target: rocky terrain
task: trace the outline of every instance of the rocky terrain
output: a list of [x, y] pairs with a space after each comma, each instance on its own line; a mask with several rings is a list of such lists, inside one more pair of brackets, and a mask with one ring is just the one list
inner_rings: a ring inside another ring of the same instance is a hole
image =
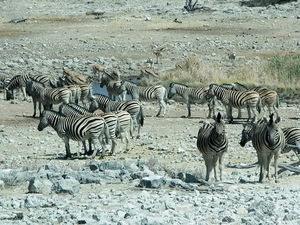
[[[188, 224], [300, 224], [299, 204], [300, 189], [298, 184], [300, 180], [298, 173], [281, 169], [279, 177], [280, 183], [275, 183], [273, 179], [262, 184], [258, 183], [259, 167], [242, 168], [257, 162], [256, 153], [250, 143], [243, 149], [239, 144], [244, 119], [225, 125], [229, 141], [228, 152], [225, 157], [224, 182], [203, 182], [205, 171], [204, 162], [196, 147], [196, 137], [199, 128], [206, 119], [207, 107], [203, 105], [192, 106], [192, 118], [185, 118], [187, 112], [185, 104], [168, 101], [166, 117], [162, 118], [154, 117], [159, 107], [154, 103], [144, 103], [145, 122], [140, 139], [132, 140], [131, 149], [127, 154], [123, 152], [123, 144], [119, 142], [117, 156], [108, 156], [103, 159], [74, 156], [74, 160], [65, 160], [64, 143], [50, 127], [41, 132], [37, 130], [39, 118], [32, 118], [32, 103], [23, 101], [5, 101], [1, 96], [0, 145], [0, 224]], [[206, 62], [216, 62], [228, 71], [233, 66], [226, 54], [227, 50], [237, 52], [235, 66], [251, 65], [262, 62], [277, 53], [299, 53], [299, 2], [258, 8], [241, 7], [238, 1], [201, 1], [202, 10], [188, 14], [183, 8], [185, 1], [115, 1], [98, 2], [94, 1], [26, 1], [22, 4], [14, 0], [0, 2], [2, 12], [0, 20], [0, 76], [11, 77], [18, 74], [44, 74], [56, 77], [61, 76], [63, 66], [69, 67], [75, 74], [92, 75], [92, 65], [99, 63], [111, 69], [118, 68], [124, 76], [139, 75], [140, 68], [148, 66], [146, 62], [156, 47], [167, 45], [169, 49], [163, 56], [163, 63], [154, 66], [154, 70], [159, 74], [174, 68], [175, 63], [183, 60], [189, 55], [194, 55]], [[281, 127], [299, 126], [300, 110], [298, 105], [282, 101], [280, 107]], [[298, 157], [292, 152], [280, 156], [280, 166], [298, 163]], [[76, 142], [70, 141], [72, 153], [76, 153], [80, 149]], [[85, 14], [92, 10], [105, 13], [98, 16]], [[25, 22], [11, 23], [12, 19], [24, 17]], [[216, 109], [223, 112], [222, 106]]]

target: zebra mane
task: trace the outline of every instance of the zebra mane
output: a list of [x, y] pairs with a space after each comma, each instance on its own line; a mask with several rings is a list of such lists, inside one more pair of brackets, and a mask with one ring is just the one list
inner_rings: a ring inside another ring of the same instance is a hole
[[30, 78], [29, 81], [30, 83], [30, 81], [35, 84], [42, 87], [44, 87], [46, 86], [42, 83], [32, 78]]
[[102, 97], [109, 98], [109, 97], [103, 94], [99, 93], [96, 93], [92, 95], [96, 97], [99, 96], [97, 97]]
[[170, 86], [168, 87], [172, 88], [175, 84], [180, 85], [185, 87], [189, 87], [189, 86], [184, 84], [174, 82], [170, 83]]
[[214, 85], [218, 86], [219, 88], [220, 86], [220, 85], [216, 83], [212, 83], [209, 85], [209, 89], [210, 88]]
[[122, 81], [122, 83], [125, 82], [125, 81], [130, 83], [134, 85], [138, 85], [137, 84], [130, 80], [126, 80]]

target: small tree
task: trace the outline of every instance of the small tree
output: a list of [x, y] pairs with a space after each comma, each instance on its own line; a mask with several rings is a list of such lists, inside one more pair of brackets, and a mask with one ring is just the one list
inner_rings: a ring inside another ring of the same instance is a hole
[[184, 7], [187, 11], [192, 11], [197, 9], [195, 7], [198, 1], [198, 0], [195, 1], [195, 3], [193, 3], [193, 0], [186, 0], [186, 3]]

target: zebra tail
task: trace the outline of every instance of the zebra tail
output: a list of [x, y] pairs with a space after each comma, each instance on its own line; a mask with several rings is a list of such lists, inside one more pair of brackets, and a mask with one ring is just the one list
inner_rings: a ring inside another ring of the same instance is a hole
[[144, 118], [142, 106], [140, 106], [140, 110], [138, 116], [138, 121], [141, 126], [145, 125], [144, 124]]
[[117, 120], [116, 129], [115, 134], [116, 132], [116, 137], [118, 137], [120, 132], [120, 123], [118, 118]]
[[134, 138], [133, 129], [133, 121], [131, 116], [130, 119], [130, 134], [131, 138]]
[[258, 113], [261, 113], [262, 106], [260, 97], [259, 99], [256, 106]]

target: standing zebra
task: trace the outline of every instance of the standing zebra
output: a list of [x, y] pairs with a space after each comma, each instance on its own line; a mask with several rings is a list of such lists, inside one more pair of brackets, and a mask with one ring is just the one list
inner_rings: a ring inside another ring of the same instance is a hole
[[212, 169], [214, 169], [215, 180], [218, 180], [217, 176], [216, 167], [217, 161], [219, 161], [220, 179], [222, 181], [223, 159], [223, 154], [227, 151], [228, 147], [228, 141], [227, 137], [225, 133], [225, 122], [221, 119], [221, 115], [219, 112], [215, 119], [215, 123], [213, 124], [208, 123], [203, 125], [198, 131], [197, 146], [198, 150], [201, 152], [205, 162], [206, 168], [206, 176], [205, 180], [207, 181], [209, 180]]
[[[92, 86], [91, 84], [78, 84], [78, 85], [80, 88], [80, 96], [79, 98], [82, 103], [82, 105], [86, 108], [88, 107], [88, 103], [89, 103], [93, 93]], [[69, 87], [69, 85], [73, 85], [77, 86], [77, 84], [71, 83], [65, 78], [59, 77], [58, 87], [63, 87], [65, 86]]]
[[256, 116], [255, 107], [260, 114], [261, 108], [261, 101], [258, 93], [254, 91], [242, 91], [228, 90], [219, 86], [220, 85], [214, 84], [209, 84], [209, 89], [206, 94], [206, 98], [209, 99], [215, 97], [222, 102], [226, 110], [227, 119], [228, 119], [232, 122], [233, 119], [231, 113], [231, 107], [237, 108], [238, 109], [247, 108], [248, 112], [248, 122], [251, 118], [251, 111], [252, 111], [254, 115], [253, 120], [256, 121]]
[[27, 75], [17, 75], [12, 78], [7, 86], [6, 85], [5, 91], [7, 95], [12, 96], [12, 99], [14, 99], [14, 90], [17, 89], [21, 89], [23, 96], [24, 99], [22, 99], [27, 101], [26, 88], [26, 84], [29, 79], [29, 76]]
[[279, 98], [279, 96], [276, 91], [272, 90], [270, 90], [266, 87], [257, 87], [249, 89], [255, 91], [258, 93], [259, 93], [261, 99], [262, 107], [264, 110], [264, 117], [266, 113], [265, 109], [265, 105], [268, 109], [269, 115], [271, 114], [271, 108], [273, 108], [275, 112], [277, 117], [278, 117]]
[[126, 90], [127, 94], [131, 95], [132, 99], [143, 101], [153, 101], [157, 100], [159, 104], [159, 110], [156, 116], [162, 116], [162, 118], [165, 114], [166, 108], [165, 98], [166, 99], [167, 92], [165, 87], [161, 85], [158, 85], [147, 87], [138, 86], [132, 82], [128, 81], [122, 81], [122, 83], [120, 89], [122, 91]]
[[[106, 113], [99, 115], [90, 112], [85, 108], [80, 106], [73, 103], [69, 103], [67, 104], [61, 104], [59, 108], [59, 111], [62, 115], [74, 117], [89, 116], [97, 116], [102, 117], [105, 121], [107, 129], [106, 128], [105, 133], [106, 143], [108, 143], [108, 136], [110, 137], [111, 141], [111, 149], [110, 153], [112, 156], [115, 152], [115, 149], [117, 145], [116, 138], [116, 131], [119, 126], [119, 123], [118, 118], [115, 114], [111, 113]], [[101, 141], [103, 142], [103, 137]]]
[[[67, 103], [71, 102], [72, 98], [72, 92], [67, 88], [56, 88], [46, 87], [41, 83], [33, 80], [29, 80], [27, 83], [26, 89], [28, 93], [32, 96], [34, 108], [34, 112], [33, 117], [37, 116], [36, 115], [36, 103], [39, 102], [44, 105], [44, 109], [51, 109], [53, 104], [66, 103]], [[39, 105], [40, 115], [41, 113], [41, 106]]]
[[106, 96], [99, 94], [95, 94], [97, 95], [94, 95], [90, 105], [89, 111], [92, 112], [96, 111], [98, 109], [102, 110], [103, 112], [107, 112], [123, 110], [128, 112], [131, 116], [134, 124], [134, 129], [138, 128], [138, 133], [137, 137], [141, 136], [140, 135], [140, 130], [141, 126], [143, 126], [144, 122], [144, 118], [143, 113], [142, 106], [140, 102], [136, 100], [131, 100], [122, 102], [114, 101], [111, 100]]
[[100, 86], [102, 89], [105, 85], [107, 90], [108, 95], [111, 100], [116, 100], [116, 96], [118, 96], [121, 101], [125, 101], [126, 99], [126, 91], [119, 91], [121, 90], [120, 88], [121, 84], [121, 80], [114, 80], [110, 75], [106, 74], [102, 76], [100, 80]]
[[188, 113], [188, 117], [192, 116], [191, 115], [190, 103], [197, 103], [202, 104], [207, 103], [208, 105], [209, 111], [208, 118], [212, 118], [211, 114], [213, 113], [213, 117], [215, 114], [214, 103], [214, 99], [210, 100], [206, 100], [205, 96], [209, 88], [209, 87], [196, 88], [192, 88], [182, 84], [172, 83], [171, 83], [169, 87], [168, 96], [169, 99], [173, 97], [173, 96], [177, 94], [181, 96], [184, 100], [187, 106]]
[[282, 128], [282, 130], [284, 134], [286, 142], [286, 144], [284, 148], [281, 152], [282, 153], [287, 153], [293, 150], [300, 162], [300, 151], [298, 147], [296, 142], [300, 143], [300, 128], [294, 127], [288, 127], [286, 128]]
[[286, 142], [284, 134], [277, 124], [282, 120], [278, 116], [274, 122], [274, 114], [270, 114], [269, 122], [265, 117], [255, 123], [243, 124], [244, 128], [242, 134], [240, 144], [243, 148], [248, 141], [252, 140], [252, 144], [256, 151], [257, 152], [258, 160], [260, 167], [260, 172], [259, 181], [262, 182], [265, 176], [265, 171], [267, 171], [267, 176], [270, 180], [270, 161], [274, 155], [275, 180], [275, 182], [278, 182], [278, 177], [277, 173], [278, 161], [279, 155], [284, 147]]
[[[71, 153], [70, 149], [69, 140], [70, 139], [77, 141], [81, 141], [90, 140], [94, 147], [94, 151], [92, 157], [94, 158], [97, 151], [101, 149], [100, 144], [101, 146], [101, 137], [103, 133], [105, 126], [105, 122], [103, 118], [99, 117], [66, 117], [57, 112], [49, 110], [44, 110], [41, 116], [39, 124], [37, 130], [41, 131], [49, 125], [56, 131], [59, 137], [63, 140], [65, 144], [66, 154], [66, 158], [71, 158]], [[102, 154], [104, 154], [104, 149], [102, 145]]]
[[[117, 144], [115, 140], [117, 132], [118, 134], [119, 132], [122, 142], [126, 139], [126, 151], [130, 150], [129, 149], [129, 139], [128, 134], [132, 135], [133, 124], [132, 119], [129, 113], [125, 111], [117, 111], [106, 113], [97, 114], [89, 112], [87, 109], [81, 106], [77, 105], [73, 103], [70, 103], [66, 104], [61, 104], [59, 108], [59, 112], [64, 115], [69, 116], [101, 116], [105, 121], [106, 122], [110, 137], [112, 141], [111, 155], [115, 153], [115, 148]], [[106, 136], [106, 141], [107, 139], [107, 132], [105, 132]]]
[[[247, 91], [248, 89], [247, 87], [238, 82], [236, 82], [229, 84], [223, 83], [223, 84], [219, 86], [221, 87], [229, 90], [242, 91]], [[241, 109], [238, 109], [238, 114], [237, 118], [242, 118], [242, 116]], [[229, 108], [230, 113], [229, 117], [232, 117], [232, 107]]]

